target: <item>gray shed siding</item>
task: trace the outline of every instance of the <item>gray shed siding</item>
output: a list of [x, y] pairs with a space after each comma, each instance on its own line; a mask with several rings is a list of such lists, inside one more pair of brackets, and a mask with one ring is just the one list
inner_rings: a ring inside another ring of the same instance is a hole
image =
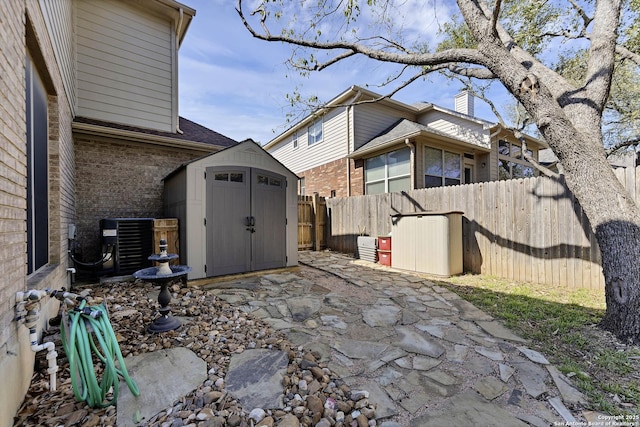
[[187, 230], [187, 178], [186, 169], [182, 169], [173, 175], [170, 180], [165, 180], [163, 193], [164, 207], [164, 213], [167, 218], [177, 218], [179, 229], [179, 253], [181, 261], [188, 259]]
[[[207, 257], [206, 228], [204, 221], [206, 217], [206, 188], [205, 173], [207, 168], [214, 166], [258, 168], [278, 173], [287, 177], [286, 200], [286, 244], [287, 266], [297, 266], [297, 234], [298, 230], [297, 176], [254, 143], [247, 141], [213, 154], [191, 162], [165, 180], [165, 215], [179, 218], [180, 225], [181, 263], [186, 262], [192, 269], [188, 279], [206, 278], [205, 267]], [[171, 192], [182, 193], [173, 195], [167, 196]]]

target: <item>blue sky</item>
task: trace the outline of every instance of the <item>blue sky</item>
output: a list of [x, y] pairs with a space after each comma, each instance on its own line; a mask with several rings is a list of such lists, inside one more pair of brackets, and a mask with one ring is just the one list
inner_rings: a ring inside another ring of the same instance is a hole
[[[315, 95], [326, 102], [352, 85], [368, 86], [370, 90], [383, 94], [390, 89], [374, 86], [385, 79], [393, 67], [361, 58], [329, 68], [305, 78], [298, 76], [286, 67], [285, 63], [292, 51], [292, 46], [254, 39], [243, 26], [235, 10], [236, 0], [182, 0], [197, 11], [179, 51], [179, 105], [180, 115], [236, 140], [251, 138], [263, 145], [288, 128], [286, 113], [291, 110], [286, 96], [300, 86], [304, 95]], [[420, 101], [434, 103], [447, 108], [453, 108], [453, 97], [460, 89], [460, 83], [449, 82], [439, 77], [431, 77], [426, 81], [415, 82], [395, 95], [394, 99], [411, 104]], [[402, 23], [410, 30], [432, 32], [426, 36], [432, 38], [435, 26], [434, 15], [447, 13], [445, 0], [436, 13], [431, 9], [422, 11], [422, 16], [410, 9], [412, 3], [423, 3], [423, 0], [410, 0], [405, 3], [409, 9]], [[489, 120], [494, 120], [492, 113], [477, 99], [475, 105], [476, 115]]]

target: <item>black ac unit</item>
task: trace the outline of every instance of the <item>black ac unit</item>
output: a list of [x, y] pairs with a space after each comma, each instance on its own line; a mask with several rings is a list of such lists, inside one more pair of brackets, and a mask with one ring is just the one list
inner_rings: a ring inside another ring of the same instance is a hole
[[153, 218], [107, 218], [100, 221], [103, 252], [111, 251], [112, 255], [109, 261], [103, 264], [103, 274], [124, 275], [131, 274], [137, 270], [151, 266], [151, 262], [147, 259], [153, 252]]

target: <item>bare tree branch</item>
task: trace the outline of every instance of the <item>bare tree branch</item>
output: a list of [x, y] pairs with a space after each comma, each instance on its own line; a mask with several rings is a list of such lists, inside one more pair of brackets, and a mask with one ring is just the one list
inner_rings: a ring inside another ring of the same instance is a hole
[[[238, 0], [236, 10], [243, 24], [254, 37], [262, 40], [282, 42], [298, 46], [323, 50], [345, 50], [383, 62], [390, 62], [408, 65], [423, 66], [450, 63], [468, 63], [486, 66], [484, 56], [475, 49], [452, 49], [434, 53], [396, 53], [373, 48], [360, 43], [343, 41], [325, 42], [292, 37], [284, 35], [272, 35], [266, 25], [266, 13], [260, 9], [256, 12], [261, 14], [260, 22], [263, 28], [263, 33], [257, 32], [247, 20], [242, 9], [242, 0]], [[336, 63], [331, 59], [329, 62]]]
[[617, 27], [619, 19], [620, 5], [620, 0], [596, 1], [596, 9], [591, 36], [591, 43], [585, 81], [586, 96], [594, 103], [594, 113], [598, 113], [597, 116], [586, 118], [588, 120], [596, 120], [601, 121], [601, 113], [604, 109], [609, 94], [615, 62], [615, 56], [617, 36]]
[[[425, 68], [420, 72], [414, 75], [396, 87], [390, 92], [384, 95], [370, 99], [360, 100], [354, 102], [350, 102], [345, 104], [337, 104], [331, 107], [336, 108], [355, 105], [366, 104], [372, 104], [377, 103], [385, 99], [390, 99], [397, 93], [404, 88], [410, 85], [417, 80], [429, 74], [430, 73], [438, 70], [437, 66], [436, 68]], [[400, 77], [401, 73], [393, 79], [395, 80]], [[322, 107], [326, 109], [326, 105]]]
[[465, 80], [458, 76], [454, 76], [454, 78], [460, 82], [470, 94], [486, 103], [490, 108], [498, 120], [501, 126], [507, 127], [505, 122], [501, 114], [497, 108], [494, 102], [485, 95], [485, 88], [477, 88], [472, 84], [470, 80]]
[[479, 79], [484, 80], [491, 80], [497, 78], [495, 74], [488, 69], [482, 68], [463, 67], [458, 64], [448, 64], [446, 67], [450, 72], [462, 77], [466, 77]]
[[526, 160], [536, 169], [548, 177], [558, 179], [562, 176], [560, 174], [553, 171], [539, 163], [536, 159], [531, 156], [528, 152], [525, 138], [518, 130], [514, 130], [514, 134], [519, 140], [521, 144], [522, 154], [525, 160]]
[[328, 67], [349, 57], [353, 56], [357, 54], [357, 52], [351, 51], [347, 51], [338, 55], [327, 61], [320, 63], [316, 63], [312, 66], [307, 66], [300, 63], [295, 63], [291, 58], [287, 61], [291, 66], [297, 69], [307, 71], [320, 71]]
[[632, 146], [636, 146], [640, 144], [640, 137], [637, 137], [623, 142], [621, 142], [605, 150], [607, 155], [608, 156], [617, 152], [625, 148], [631, 147]]
[[569, 2], [576, 11], [580, 16], [582, 18], [583, 24], [583, 31], [586, 31], [586, 29], [590, 24], [592, 22], [593, 18], [587, 15], [583, 8], [574, 0], [568, 0]]
[[496, 27], [498, 20], [501, 7], [501, 0], [495, 0], [493, 10], [489, 24], [489, 29], [492, 33], [496, 33], [497, 35]]
[[[556, 97], [561, 96], [571, 85], [561, 76], [540, 62], [537, 58], [518, 46], [513, 38], [498, 21], [496, 24], [496, 31], [499, 39], [502, 44], [508, 51], [509, 56], [521, 64], [527, 64], [528, 72], [537, 76], [551, 92]], [[457, 0], [458, 5], [466, 20], [471, 19], [482, 27], [488, 25], [488, 17], [491, 13], [484, 2], [477, 2], [473, 0]], [[482, 34], [486, 34], [486, 30], [479, 34], [474, 34], [477, 40], [482, 40]], [[485, 20], [484, 24], [480, 21]]]
[[616, 52], [622, 59], [629, 60], [633, 62], [637, 65], [640, 66], [640, 55], [631, 51], [625, 47], [620, 45], [616, 45]]

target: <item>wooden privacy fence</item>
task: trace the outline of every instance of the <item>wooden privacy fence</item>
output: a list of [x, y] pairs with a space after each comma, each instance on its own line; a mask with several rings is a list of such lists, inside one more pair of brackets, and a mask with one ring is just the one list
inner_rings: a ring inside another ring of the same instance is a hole
[[344, 198], [332, 198], [327, 200], [329, 220], [328, 246], [334, 250], [349, 253], [355, 252], [357, 235], [364, 233], [371, 236], [387, 236], [391, 231], [391, 215], [398, 213], [459, 210], [463, 212], [463, 261], [465, 271], [490, 275], [515, 280], [579, 288], [604, 289], [604, 284], [598, 248], [587, 219], [578, 203], [563, 183], [544, 177], [478, 183], [466, 185], [416, 190], [406, 192]]
[[326, 209], [326, 202], [324, 198], [318, 196], [318, 193], [311, 196], [298, 196], [298, 250], [314, 249], [318, 250], [326, 248], [326, 220], [327, 216]]

